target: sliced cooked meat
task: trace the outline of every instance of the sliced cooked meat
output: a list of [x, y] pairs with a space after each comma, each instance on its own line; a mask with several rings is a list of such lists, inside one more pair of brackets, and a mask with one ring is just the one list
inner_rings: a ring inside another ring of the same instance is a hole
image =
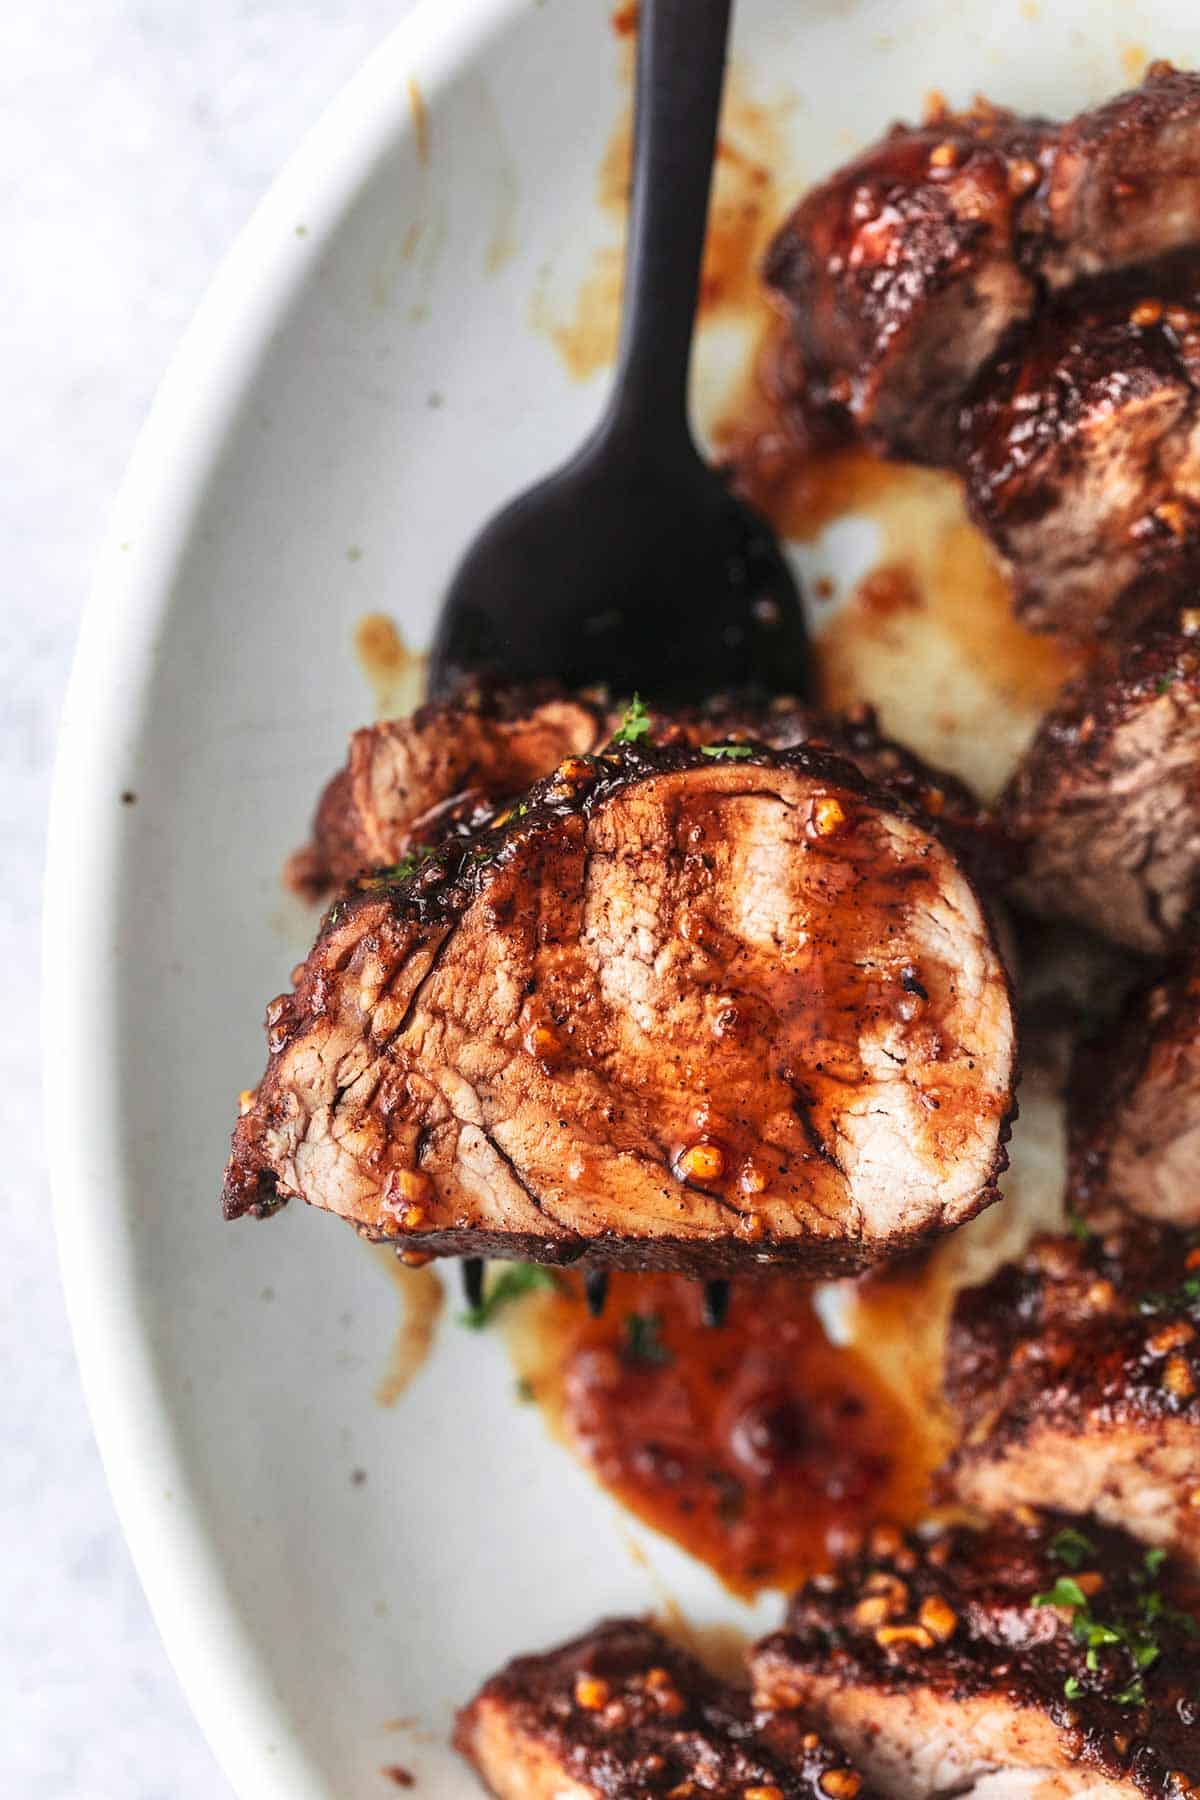
[[652, 1795], [742, 1800], [870, 1800], [860, 1775], [811, 1728], [787, 1734], [787, 1754], [779, 1752], [754, 1727], [746, 1694], [719, 1681], [647, 1623], [616, 1619], [551, 1652], [514, 1659], [458, 1715], [454, 1744], [500, 1800], [647, 1800]]
[[626, 744], [599, 758], [570, 758], [488, 833], [447, 844], [411, 876], [365, 878], [331, 912], [293, 991], [268, 1009], [270, 1065], [236, 1130], [225, 1190], [228, 1214], [264, 1211], [295, 1195], [348, 1217], [362, 1233], [422, 1254], [490, 1254], [706, 1269], [793, 1258], [815, 1271], [855, 1268], [956, 1226], [994, 1198], [1012, 1096], [1014, 1032], [1007, 982], [985, 914], [950, 851], [920, 821], [838, 758], [805, 750], [650, 748]]
[[814, 1578], [793, 1600], [785, 1631], [763, 1641], [752, 1654], [756, 1707], [776, 1715], [797, 1707], [840, 1742], [869, 1779], [895, 1800], [957, 1795], [1094, 1797], [1192, 1795], [1200, 1792], [1200, 1638], [1190, 1604], [1194, 1597], [1177, 1571], [1120, 1533], [1028, 1513], [981, 1533], [960, 1525], [928, 1541], [884, 1531], [830, 1576]]
[[982, 104], [971, 113], [939, 115], [920, 128], [900, 126], [805, 196], [774, 238], [763, 271], [772, 298], [789, 321], [796, 349], [792, 403], [805, 413], [842, 410], [874, 446], [891, 454], [937, 463], [951, 457], [958, 406], [970, 381], [1010, 327], [1033, 310], [1035, 285], [1017, 263], [1016, 239], [1025, 198], [1038, 186], [1052, 128]]
[[962, 1427], [962, 1441], [947, 1470], [954, 1492], [968, 1503], [993, 1512], [1021, 1502], [1041, 1502], [1074, 1512], [1089, 1512], [1153, 1545], [1173, 1544], [1200, 1565], [1200, 1254], [1185, 1233], [1140, 1222], [1119, 1233], [1040, 1238], [1021, 1259], [957, 1298], [946, 1350], [946, 1390]]
[[1192, 257], [1184, 268], [1082, 290], [1044, 311], [983, 372], [962, 412], [959, 458], [972, 511], [997, 548], [1011, 580], [1016, 608], [1031, 625], [1085, 638], [1113, 623], [1127, 629], [1142, 597], [1164, 579], [1195, 567], [1200, 549], [1200, 269]]
[[1141, 86], [1079, 116], [1061, 130], [1039, 202], [1047, 236], [1038, 253], [1039, 268], [1053, 285], [1064, 286], [1083, 276], [1155, 260], [1185, 245], [1200, 244], [1200, 74], [1175, 70], [1168, 62], [1152, 63]]
[[1134, 993], [1118, 1023], [1081, 1048], [1076, 1057], [1071, 1093], [1070, 1194], [1075, 1211], [1110, 1223], [1129, 1213], [1186, 1227], [1200, 1227], [1200, 947], [1193, 943], [1166, 974]]
[[1148, 955], [1167, 951], [1184, 923], [1200, 871], [1200, 609], [1186, 608], [1068, 688], [1042, 725], [999, 804], [999, 815], [1015, 842], [1022, 864], [1015, 895], [1041, 915], [1071, 919]]
[[[612, 707], [598, 695], [566, 696], [478, 687], [450, 702], [424, 707], [410, 718], [383, 722], [354, 733], [347, 765], [328, 783], [319, 805], [312, 844], [293, 861], [293, 881], [317, 894], [363, 871], [394, 866], [420, 846], [484, 825], [512, 798], [567, 757], [599, 749], [621, 725], [626, 709]], [[933, 822], [979, 878], [991, 884], [1008, 871], [1007, 843], [992, 817], [957, 777], [929, 765], [881, 733], [873, 710], [862, 706], [845, 715], [827, 714], [787, 695], [771, 699], [737, 693], [720, 695], [693, 709], [648, 713], [642, 721], [647, 744], [702, 746], [730, 740], [787, 749], [806, 744], [835, 751]]]
[[605, 710], [589, 698], [533, 688], [496, 688], [480, 684], [464, 690], [448, 702], [425, 705], [410, 717], [383, 722], [355, 732], [351, 739], [347, 764], [328, 783], [315, 812], [312, 843], [291, 860], [291, 883], [317, 896], [364, 870], [391, 866], [426, 840], [438, 841], [450, 824], [466, 824], [495, 810], [497, 803], [522, 791], [568, 756], [592, 750], [605, 736]]

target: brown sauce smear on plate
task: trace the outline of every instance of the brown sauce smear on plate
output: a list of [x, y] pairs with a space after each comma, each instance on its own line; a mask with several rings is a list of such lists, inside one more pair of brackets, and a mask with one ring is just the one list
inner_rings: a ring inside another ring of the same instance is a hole
[[944, 1447], [940, 1417], [906, 1405], [856, 1349], [831, 1345], [813, 1306], [813, 1290], [790, 1274], [774, 1273], [734, 1284], [727, 1325], [717, 1331], [702, 1323], [700, 1285], [677, 1274], [615, 1274], [603, 1317], [588, 1317], [577, 1278], [567, 1277], [560, 1292], [536, 1295], [510, 1322], [509, 1337], [524, 1393], [542, 1405], [549, 1424], [623, 1506], [712, 1567], [732, 1590], [746, 1596], [763, 1587], [786, 1587], [827, 1564], [857, 1529], [882, 1518], [905, 1524], [920, 1516], [926, 1502], [929, 1476]]
[[818, 610], [815, 640], [822, 700], [838, 709], [866, 700], [879, 708], [885, 730], [935, 762], [943, 763], [989, 796], [999, 788], [1063, 683], [1082, 665], [1079, 650], [1025, 628], [1013, 615], [1007, 583], [984, 538], [969, 519], [958, 479], [945, 471], [883, 460], [858, 444], [801, 444], [774, 392], [782, 326], [770, 321], [742, 386], [712, 426], [713, 445], [741, 493], [766, 515], [784, 540], [811, 547], [839, 520], [860, 519], [876, 532], [877, 555], [851, 591], [839, 591], [831, 575], [808, 580]]

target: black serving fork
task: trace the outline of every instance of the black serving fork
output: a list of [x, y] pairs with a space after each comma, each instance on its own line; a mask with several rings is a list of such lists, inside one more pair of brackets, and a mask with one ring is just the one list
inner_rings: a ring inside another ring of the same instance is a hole
[[[508, 504], [481, 530], [460, 564], [444, 601], [431, 656], [430, 691], [447, 693], [464, 674], [483, 671], [512, 682], [548, 677], [572, 687], [603, 683], [615, 694], [638, 694], [657, 703], [697, 701], [719, 690], [741, 686], [806, 695], [811, 687], [811, 660], [799, 592], [769, 524], [740, 501], [697, 450], [688, 418], [688, 379], [732, 0], [642, 0], [638, 37], [633, 174], [619, 349], [613, 390], [599, 424], [567, 464]], [[727, 1283], [715, 1281], [706, 1285], [706, 1313], [715, 1324], [725, 1316]], [[586, 1278], [591, 1311], [603, 1308], [607, 1275], [594, 1270]], [[468, 1260], [463, 1273], [472, 1305], [482, 1293], [483, 1264]]]

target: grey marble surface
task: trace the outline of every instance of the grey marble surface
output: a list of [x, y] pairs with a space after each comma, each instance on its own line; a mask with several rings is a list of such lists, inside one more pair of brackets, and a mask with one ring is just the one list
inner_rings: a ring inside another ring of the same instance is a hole
[[[170, 354], [225, 248], [318, 111], [408, 8], [408, 0], [21, 0], [0, 9], [0, 205], [5, 245], [0, 331], [4, 403], [0, 527], [5, 579], [0, 611], [0, 809], [4, 878], [0, 886], [0, 958], [6, 995], [0, 1030], [0, 1133], [6, 1148], [0, 1187], [5, 1265], [0, 1305], [0, 1793], [4, 1800], [224, 1800], [230, 1792], [192, 1718], [162, 1649], [113, 1512], [80, 1391], [56, 1268], [41, 1131], [37, 1042], [37, 921], [47, 799], [57, 716], [90, 569], [130, 446]], [[71, 1129], [50, 1111], [50, 1131]]]

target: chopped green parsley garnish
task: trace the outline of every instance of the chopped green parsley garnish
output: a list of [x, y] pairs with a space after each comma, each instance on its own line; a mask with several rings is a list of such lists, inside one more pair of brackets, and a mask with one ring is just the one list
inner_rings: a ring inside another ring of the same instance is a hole
[[640, 696], [635, 693], [613, 735], [613, 743], [634, 743], [648, 735], [651, 729], [651, 717]]
[[1091, 1228], [1083, 1217], [1068, 1206], [1065, 1211], [1065, 1220], [1068, 1230], [1075, 1239], [1081, 1243], [1085, 1243], [1093, 1236]]
[[471, 1330], [482, 1330], [492, 1323], [497, 1313], [507, 1305], [530, 1292], [539, 1289], [553, 1289], [557, 1285], [552, 1273], [544, 1267], [534, 1264], [512, 1264], [505, 1267], [489, 1288], [481, 1302], [459, 1316], [459, 1323]]
[[701, 752], [704, 756], [717, 760], [743, 760], [752, 757], [754, 753], [753, 746], [743, 745], [727, 744], [729, 745], [707, 745], [701, 746]]
[[1088, 1605], [1087, 1598], [1075, 1580], [1068, 1576], [1059, 1576], [1051, 1589], [1033, 1595], [1034, 1606], [1056, 1606], [1086, 1610]]
[[1053, 1555], [1072, 1569], [1081, 1569], [1085, 1563], [1094, 1559], [1097, 1553], [1096, 1546], [1084, 1533], [1073, 1527], [1066, 1527], [1059, 1531], [1051, 1542], [1050, 1548]]
[[[1132, 1666], [1132, 1678], [1117, 1692], [1106, 1696], [1119, 1706], [1137, 1707], [1147, 1703], [1143, 1676], [1158, 1660], [1164, 1651], [1155, 1629], [1160, 1624], [1170, 1624], [1190, 1637], [1200, 1636], [1200, 1625], [1191, 1616], [1169, 1605], [1160, 1591], [1151, 1585], [1166, 1560], [1166, 1550], [1150, 1549], [1144, 1554], [1144, 1571], [1134, 1577], [1141, 1590], [1135, 1606], [1110, 1619], [1098, 1618], [1078, 1581], [1070, 1576], [1059, 1576], [1051, 1588], [1034, 1596], [1034, 1606], [1061, 1606], [1070, 1610], [1072, 1636], [1086, 1649], [1085, 1666], [1090, 1675], [1102, 1672], [1101, 1652], [1114, 1647], [1124, 1652]], [[1075, 1569], [1095, 1554], [1096, 1546], [1081, 1532], [1069, 1526], [1058, 1533], [1050, 1545], [1052, 1553]], [[1086, 1684], [1074, 1675], [1064, 1682], [1064, 1695], [1077, 1700], [1087, 1692]]]
[[361, 884], [368, 888], [386, 886], [404, 881], [434, 855], [435, 847], [428, 845], [416, 845], [390, 867], [379, 870]]
[[621, 1355], [629, 1362], [663, 1365], [669, 1363], [672, 1359], [670, 1351], [661, 1339], [661, 1316], [657, 1313], [643, 1314], [634, 1312], [626, 1314], [624, 1322], [624, 1339]]
[[1200, 1275], [1186, 1277], [1175, 1290], [1163, 1293], [1149, 1293], [1142, 1296], [1139, 1302], [1139, 1311], [1143, 1314], [1153, 1314], [1165, 1311], [1190, 1310], [1200, 1299]]

